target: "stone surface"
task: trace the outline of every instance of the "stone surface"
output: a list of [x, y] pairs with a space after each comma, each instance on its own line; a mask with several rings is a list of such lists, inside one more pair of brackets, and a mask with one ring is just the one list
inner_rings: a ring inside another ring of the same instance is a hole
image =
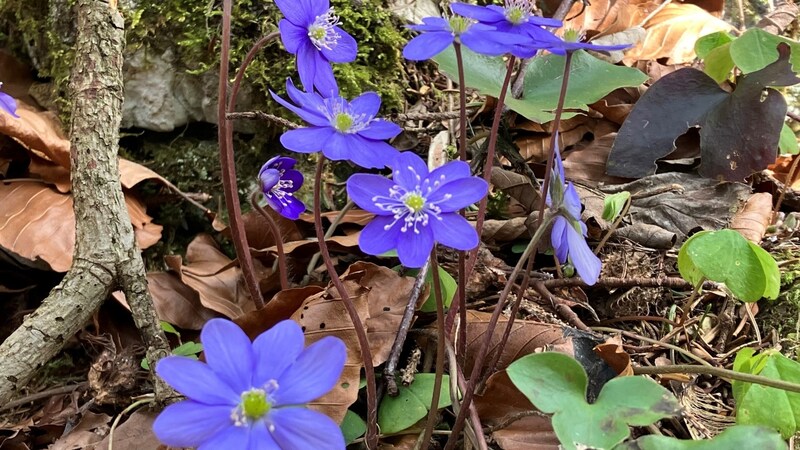
[[423, 17], [440, 16], [441, 12], [437, 0], [389, 0], [389, 8], [396, 17], [409, 23], [420, 23]]

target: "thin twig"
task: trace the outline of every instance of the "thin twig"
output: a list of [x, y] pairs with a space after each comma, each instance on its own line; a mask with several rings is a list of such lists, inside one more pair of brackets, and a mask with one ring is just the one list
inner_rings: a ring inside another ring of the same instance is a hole
[[301, 126], [287, 119], [261, 111], [251, 111], [247, 112], [231, 112], [227, 113], [226, 118], [229, 120], [243, 119], [250, 120], [258, 120], [270, 122], [291, 129], [301, 128]]
[[283, 246], [283, 237], [275, 221], [271, 216], [258, 202], [258, 196], [262, 193], [259, 191], [255, 191], [251, 194], [250, 201], [251, 205], [266, 221], [275, 241], [279, 270], [280, 281], [282, 290], [286, 290], [289, 288], [288, 277], [288, 273], [286, 263], [286, 258]]
[[[349, 200], [347, 204], [341, 209], [332, 222], [325, 234], [325, 238], [326, 240], [331, 238], [335, 232], [336, 229], [347, 212], [355, 205], [353, 201]], [[314, 270], [318, 262], [320, 256], [320, 252], [316, 252], [312, 257], [307, 267], [307, 272], [306, 279]]]
[[636, 339], [672, 350], [682, 354], [688, 358], [693, 360], [703, 365], [703, 366], [712, 367], [712, 365], [698, 356], [677, 346], [664, 342], [646, 337], [632, 332], [606, 327], [590, 327], [592, 331], [611, 333], [618, 333], [630, 338]]
[[800, 384], [782, 380], [746, 373], [711, 366], [683, 365], [666, 365], [664, 366], [655, 366], [633, 367], [634, 374], [638, 375], [669, 374], [689, 373], [711, 375], [723, 378], [762, 385], [787, 391], [800, 393]]
[[88, 382], [82, 382], [80, 383], [50, 389], [32, 394], [26, 396], [9, 402], [3, 405], [0, 405], [0, 412], [18, 407], [19, 406], [42, 399], [58, 395], [67, 394], [79, 389], [84, 389], [88, 386]]
[[[415, 448], [428, 448], [427, 446], [431, 438], [431, 434], [437, 422], [442, 379], [444, 370], [445, 345], [444, 314], [443, 299], [437, 260], [436, 248], [434, 244], [429, 260], [431, 267], [433, 282], [433, 293], [435, 297], [437, 320], [437, 331], [438, 335], [436, 348], [435, 375], [431, 403], [427, 422], [423, 434], [422, 439], [417, 442]], [[420, 447], [424, 444], [426, 447]]]
[[533, 287], [545, 300], [549, 301], [556, 311], [560, 318], [575, 328], [585, 331], [592, 331], [577, 315], [573, 310], [566, 305], [564, 303], [560, 298], [551, 293], [543, 283], [537, 280], [533, 282]]

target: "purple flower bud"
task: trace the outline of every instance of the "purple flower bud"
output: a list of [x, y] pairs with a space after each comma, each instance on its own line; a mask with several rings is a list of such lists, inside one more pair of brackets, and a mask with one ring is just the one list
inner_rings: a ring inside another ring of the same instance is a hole
[[258, 175], [260, 187], [269, 206], [277, 212], [290, 220], [297, 220], [300, 214], [305, 211], [305, 205], [292, 195], [302, 186], [304, 179], [302, 173], [293, 168], [297, 161], [293, 158], [277, 156], [271, 159], [263, 165]]

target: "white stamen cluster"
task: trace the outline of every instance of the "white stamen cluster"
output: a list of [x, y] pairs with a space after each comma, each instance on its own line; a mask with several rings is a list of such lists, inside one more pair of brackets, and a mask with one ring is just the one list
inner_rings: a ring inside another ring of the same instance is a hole
[[342, 133], [351, 134], [356, 133], [366, 128], [374, 118], [365, 114], [357, 114], [353, 112], [348, 102], [344, 99], [340, 97], [334, 97], [324, 99], [324, 107], [319, 107], [320, 111], [329, 121], [333, 127]]
[[[270, 189], [270, 194], [280, 203], [284, 206], [288, 206], [288, 202], [284, 199], [287, 197], [293, 197], [293, 193], [288, 192], [284, 191], [293, 187], [293, 180], [286, 180], [280, 179], [277, 184]], [[281, 171], [281, 175], [283, 175], [283, 171]]]
[[312, 24], [308, 28], [308, 36], [315, 47], [319, 50], [323, 49], [332, 50], [336, 45], [341, 37], [334, 28], [339, 25], [339, 17], [334, 14], [334, 8], [332, 7], [324, 14], [317, 16]]
[[[394, 220], [383, 228], [388, 231], [401, 219], [403, 223], [400, 231], [404, 233], [412, 229], [415, 234], [421, 233], [419, 227], [427, 227], [431, 216], [437, 220], [441, 220], [441, 208], [437, 205], [452, 198], [452, 194], [445, 194], [441, 200], [432, 202], [427, 200], [445, 181], [445, 176], [443, 175], [431, 184], [429, 179], [422, 180], [420, 175], [409, 165], [407, 169], [415, 175], [417, 182], [413, 189], [407, 189], [398, 185], [393, 185], [390, 189], [387, 196], [375, 196], [371, 199], [377, 207], [392, 214]], [[395, 170], [395, 179], [400, 174], [400, 170]]]
[[528, 0], [506, 0], [505, 13], [507, 20], [515, 24], [518, 24], [528, 22], [529, 18], [533, 13], [533, 4]]

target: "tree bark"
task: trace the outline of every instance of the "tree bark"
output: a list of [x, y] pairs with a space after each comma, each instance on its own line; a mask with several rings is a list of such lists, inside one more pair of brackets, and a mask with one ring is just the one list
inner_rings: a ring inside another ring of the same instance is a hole
[[[122, 71], [124, 39], [124, 23], [114, 0], [78, 0], [76, 55], [70, 81], [70, 97], [73, 102], [71, 128], [71, 178], [76, 220], [76, 242], [72, 267], [63, 280], [44, 301], [0, 347], [0, 404], [8, 402], [35, 374], [46, 363], [61, 350], [65, 341], [83, 327], [114, 288], [121, 287], [125, 293], [137, 326], [142, 334], [150, 362], [155, 361], [169, 352], [167, 340], [158, 323], [147, 287], [144, 267], [127, 211], [119, 179], [118, 158], [118, 145], [123, 89]], [[168, 387], [154, 377], [157, 398], [169, 393]]]

